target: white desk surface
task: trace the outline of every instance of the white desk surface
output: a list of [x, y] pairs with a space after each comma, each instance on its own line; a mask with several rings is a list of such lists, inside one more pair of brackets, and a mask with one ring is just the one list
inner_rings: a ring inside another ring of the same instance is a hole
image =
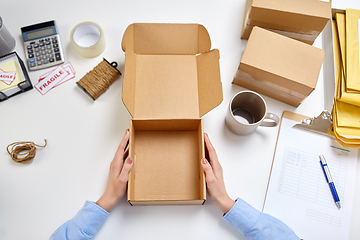
[[[0, 209], [0, 240], [28, 239], [47, 239], [62, 224], [74, 216], [87, 200], [97, 201], [105, 189], [110, 162], [129, 122], [130, 116], [122, 102], [122, 77], [94, 102], [77, 87], [75, 82], [96, 66], [104, 57], [110, 61], [117, 61], [123, 73], [125, 57], [120, 45], [124, 31], [129, 24], [138, 22], [200, 23], [206, 27], [211, 37], [212, 47], [220, 50], [220, 63], [224, 100], [219, 106], [203, 117], [205, 128], [215, 146], [224, 170], [225, 182], [229, 195], [233, 198], [241, 197], [258, 209], [262, 209], [272, 161], [278, 128], [260, 128], [250, 136], [236, 136], [227, 129], [224, 120], [229, 101], [233, 95], [245, 88], [231, 84], [247, 41], [240, 39], [245, 4], [245, 0], [206, 1], [183, 0], [179, 1], [142, 1], [138, 0], [128, 1], [65, 1], [54, 2], [39, 0], [26, 1], [12, 0], [2, 4], [0, 11], [4, 24], [16, 39], [16, 51], [24, 61], [26, 59], [19, 29], [24, 26], [54, 19], [59, 29], [66, 60], [72, 64], [76, 71], [76, 78], [52, 90], [43, 96], [35, 89], [0, 103]], [[222, 219], [222, 213], [209, 199], [204, 206], [159, 206], [131, 207], [123, 198], [113, 210], [94, 239], [246, 239]], [[94, 21], [103, 28], [107, 44], [104, 52], [96, 58], [87, 59], [78, 55], [70, 44], [70, 32], [75, 25], [84, 21]], [[300, 106], [296, 108], [265, 96], [269, 111], [280, 116], [286, 110], [309, 116], [317, 116], [323, 109], [324, 79], [321, 71], [316, 89]], [[27, 140], [42, 144], [45, 137], [49, 142], [45, 149], [39, 150], [35, 159], [31, 164], [19, 165], [11, 160], [5, 149], [8, 144], [16, 141]], [[360, 239], [360, 234], [360, 201], [360, 174], [358, 174], [349, 239]], [[339, 8], [360, 8], [360, 2], [356, 0], [337, 0], [332, 6]], [[33, 85], [37, 82], [39, 76], [49, 70], [29, 72]], [[314, 45], [321, 48], [323, 39], [320, 35]]]

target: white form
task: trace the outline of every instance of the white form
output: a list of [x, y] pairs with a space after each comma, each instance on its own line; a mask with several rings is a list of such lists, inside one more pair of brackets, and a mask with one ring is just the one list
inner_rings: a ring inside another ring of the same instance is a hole
[[[357, 153], [358, 149], [344, 149], [334, 140], [329, 137], [292, 127], [298, 122], [283, 117], [275, 154], [266, 197], [263, 212], [274, 216], [281, 220], [291, 228], [301, 238], [305, 240], [315, 240], [324, 239], [331, 240], [348, 239], [356, 175]], [[319, 155], [323, 154], [327, 162], [342, 205], [341, 210], [337, 209], [330, 190], [329, 186], [326, 181], [320, 163]]]

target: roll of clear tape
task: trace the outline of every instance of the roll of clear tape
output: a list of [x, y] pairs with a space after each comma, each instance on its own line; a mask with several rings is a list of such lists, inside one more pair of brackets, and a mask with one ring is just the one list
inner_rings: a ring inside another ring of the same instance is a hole
[[104, 36], [102, 28], [97, 24], [93, 22], [82, 22], [75, 26], [72, 30], [70, 36], [71, 42], [78, 54], [84, 57], [90, 58], [95, 57], [101, 54], [104, 50], [106, 45]]

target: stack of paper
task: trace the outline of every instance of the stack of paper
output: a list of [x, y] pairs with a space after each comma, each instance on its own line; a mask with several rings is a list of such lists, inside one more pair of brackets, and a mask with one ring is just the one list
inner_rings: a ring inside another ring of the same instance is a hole
[[345, 14], [340, 13], [336, 13], [336, 20], [332, 21], [333, 33], [334, 52], [335, 64], [336, 90], [333, 111], [333, 129], [336, 140], [344, 147], [349, 148], [360, 148], [360, 64], [359, 66], [360, 58], [359, 44], [360, 34], [360, 10], [347, 9]]

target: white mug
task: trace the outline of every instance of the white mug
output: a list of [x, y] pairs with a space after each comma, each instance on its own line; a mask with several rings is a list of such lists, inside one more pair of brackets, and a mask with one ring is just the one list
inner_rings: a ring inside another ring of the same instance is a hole
[[[246, 90], [238, 93], [231, 99], [225, 120], [226, 124], [230, 130], [236, 134], [241, 135], [246, 135], [251, 133], [255, 131], [258, 126], [270, 127], [274, 127], [278, 125], [279, 121], [279, 117], [272, 113], [267, 113], [267, 106], [265, 100], [257, 93], [252, 91]], [[272, 121], [263, 121], [266, 119]]]

